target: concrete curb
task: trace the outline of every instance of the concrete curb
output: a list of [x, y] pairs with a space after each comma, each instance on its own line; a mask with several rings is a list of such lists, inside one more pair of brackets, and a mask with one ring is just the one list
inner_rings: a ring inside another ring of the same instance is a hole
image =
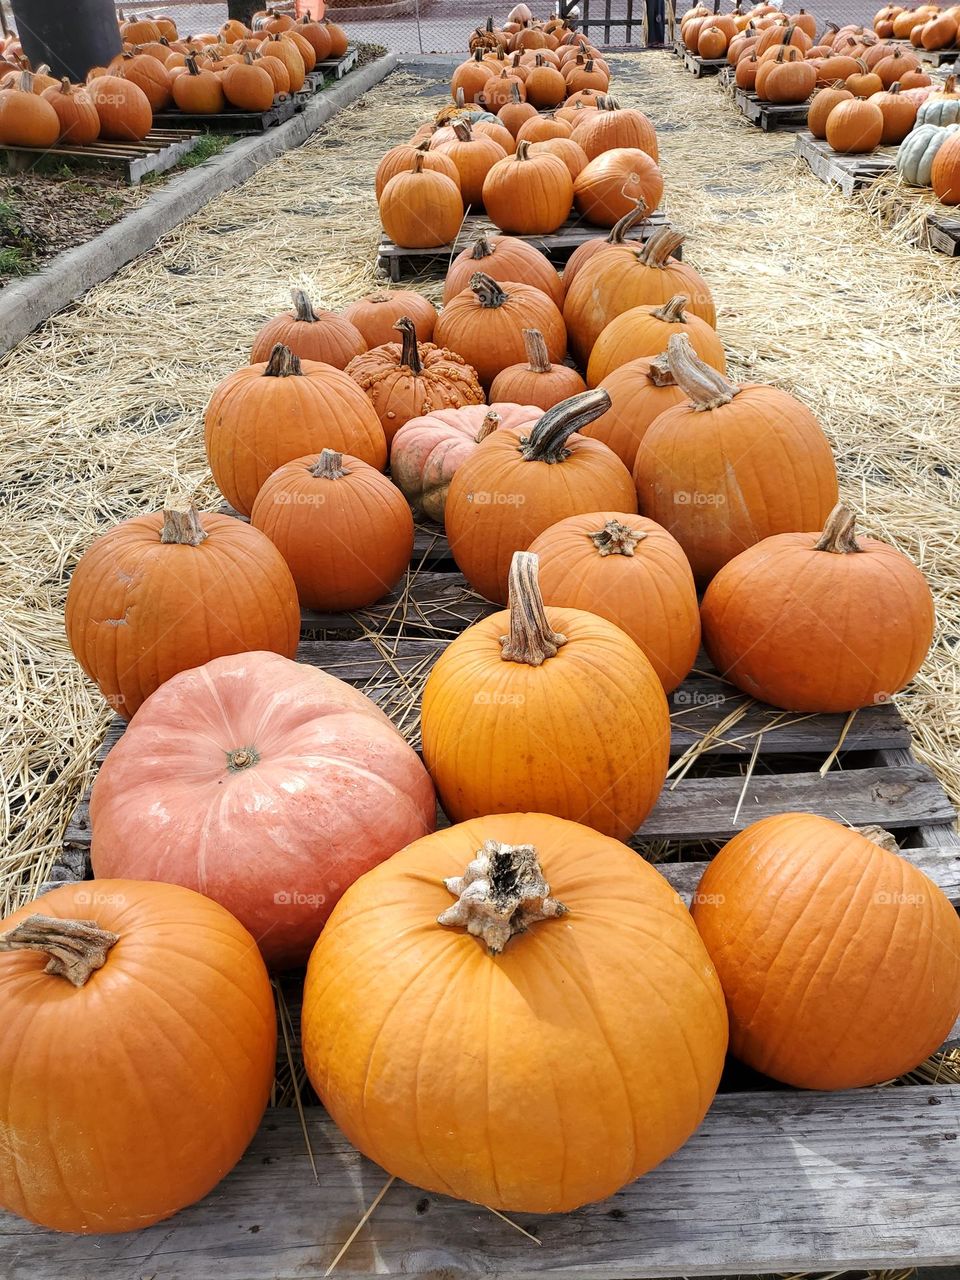
[[220, 155], [172, 179], [146, 203], [85, 244], [60, 254], [39, 272], [0, 291], [0, 355], [9, 351], [35, 328], [96, 285], [111, 277], [119, 268], [153, 248], [158, 240], [221, 193], [243, 182], [283, 152], [301, 145], [334, 115], [384, 79], [399, 65], [397, 55], [391, 53], [353, 72], [309, 102], [304, 111], [271, 131], [238, 141]]

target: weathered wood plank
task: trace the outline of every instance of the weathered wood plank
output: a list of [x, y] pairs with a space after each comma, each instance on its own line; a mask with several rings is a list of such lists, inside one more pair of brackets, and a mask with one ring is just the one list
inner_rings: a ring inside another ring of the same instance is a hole
[[400, 585], [384, 598], [368, 608], [354, 613], [323, 613], [307, 610], [301, 611], [301, 625], [304, 630], [357, 634], [358, 629], [396, 635], [452, 638], [474, 622], [500, 609], [474, 592], [461, 574], [414, 568]]
[[[960, 1261], [960, 1086], [918, 1086], [826, 1094], [773, 1091], [721, 1095], [687, 1145], [657, 1169], [608, 1200], [562, 1216], [515, 1215], [516, 1221], [541, 1242], [541, 1248], [487, 1211], [395, 1182], [338, 1266], [336, 1274], [354, 1278], [390, 1275], [530, 1279], [551, 1275], [606, 1280], [699, 1274], [812, 1271], [948, 1265]], [[292, 1280], [322, 1275], [387, 1179], [383, 1171], [357, 1155], [318, 1107], [306, 1119], [319, 1174], [319, 1187], [312, 1178], [296, 1110], [269, 1111], [244, 1160], [210, 1196], [161, 1225], [131, 1235], [81, 1238], [51, 1234], [7, 1216], [0, 1218], [0, 1232], [7, 1280], [49, 1280], [89, 1275], [108, 1280], [154, 1277], [179, 1280]]]
[[781, 128], [788, 129], [798, 129], [804, 127], [806, 123], [809, 103], [795, 104], [777, 104], [762, 100], [755, 94], [737, 88], [735, 95], [735, 100], [739, 110], [745, 117], [764, 131], [773, 131]]
[[701, 78], [710, 75], [715, 75], [729, 65], [726, 57], [715, 59], [706, 59], [685, 49], [682, 55], [682, 58], [685, 68], [693, 74], [695, 78]]

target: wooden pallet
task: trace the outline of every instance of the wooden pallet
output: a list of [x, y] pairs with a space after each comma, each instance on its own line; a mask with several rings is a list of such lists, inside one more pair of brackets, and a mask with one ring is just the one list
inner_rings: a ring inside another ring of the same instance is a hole
[[684, 67], [697, 78], [718, 74], [721, 70], [729, 65], [726, 56], [718, 59], [705, 59], [684, 49], [683, 59]]
[[930, 50], [919, 48], [912, 48], [912, 52], [916, 55], [921, 63], [935, 68], [956, 66], [960, 68], [960, 48], [953, 47], [948, 49]]
[[144, 177], [168, 171], [197, 146], [201, 136], [186, 118], [180, 122], [182, 127], [154, 127], [142, 142], [111, 142], [104, 140], [84, 146], [59, 143], [47, 149], [4, 145], [0, 149], [10, 171], [21, 172], [30, 169], [40, 161], [62, 162], [74, 166], [106, 166], [124, 171], [128, 185], [138, 185]]
[[315, 73], [322, 73], [325, 77], [340, 80], [356, 66], [359, 52], [355, 46], [348, 46], [346, 53], [340, 59], [329, 59], [317, 63], [314, 69]]
[[927, 216], [926, 231], [927, 239], [931, 247], [949, 257], [960, 257], [960, 218], [954, 217], [948, 214], [932, 213]]
[[[482, 1209], [395, 1182], [336, 1270], [345, 1277], [458, 1275], [521, 1280], [564, 1275], [584, 1280], [945, 1265], [960, 1260], [960, 1213], [955, 1190], [960, 1173], [960, 1085], [934, 1084], [823, 1094], [792, 1091], [735, 1067], [701, 1128], [684, 1148], [658, 1169], [599, 1205], [557, 1217], [513, 1216], [536, 1243]], [[672, 885], [689, 900], [715, 844], [762, 815], [801, 809], [860, 824], [875, 822], [896, 832], [904, 853], [960, 904], [960, 840], [953, 830], [953, 810], [935, 777], [912, 757], [909, 732], [892, 703], [859, 711], [832, 766], [822, 778], [818, 769], [840, 742], [844, 716], [788, 716], [752, 702], [742, 720], [716, 738], [695, 769], [668, 788], [639, 836], [678, 850], [694, 841], [689, 859], [659, 864]], [[296, 1109], [271, 1110], [239, 1167], [205, 1200], [152, 1229], [121, 1237], [64, 1238], [0, 1215], [0, 1229], [13, 1260], [10, 1280], [45, 1280], [94, 1272], [102, 1280], [158, 1275], [179, 1280], [293, 1280], [323, 1273], [386, 1181], [386, 1175], [352, 1149], [317, 1105], [306, 1107], [305, 1120], [319, 1177], [314, 1181]], [[364, 690], [388, 712], [407, 708], [448, 639], [494, 608], [471, 592], [454, 567], [442, 532], [418, 527], [410, 580], [391, 597], [356, 616], [307, 614], [299, 656]], [[687, 751], [747, 700], [703, 666], [671, 696], [673, 776]], [[70, 823], [68, 849], [81, 864], [90, 839], [83, 805]], [[752, 775], [744, 782], [758, 733], [763, 734]], [[103, 745], [106, 753], [124, 728], [117, 720]]]
[[[496, 235], [504, 235], [483, 213], [466, 215], [455, 243], [427, 249], [406, 248], [397, 245], [383, 232], [378, 249], [378, 265], [388, 272], [392, 281], [399, 281], [405, 269], [418, 274], [438, 269], [444, 274], [451, 258], [472, 242], [481, 231]], [[606, 234], [608, 230], [588, 223], [574, 213], [556, 232], [544, 235], [523, 235], [518, 237], [544, 253], [552, 261], [562, 264], [581, 243]], [[646, 221], [632, 228], [627, 234], [627, 240], [645, 240], [658, 228], [670, 222], [665, 213], [656, 210]], [[674, 256], [681, 257], [681, 250], [676, 250]]]
[[736, 68], [728, 64], [718, 73], [718, 83], [721, 88], [726, 89], [732, 89], [735, 85]]
[[241, 135], [260, 133], [284, 123], [293, 117], [302, 106], [293, 95], [278, 95], [271, 108], [263, 112], [253, 112], [237, 110], [229, 110], [214, 114], [193, 114], [172, 110], [157, 113], [154, 118], [155, 122], [172, 128], [177, 124], [187, 128]]
[[754, 94], [742, 89], [737, 89], [735, 93], [735, 101], [738, 108], [746, 118], [764, 131], [774, 131], [780, 129], [798, 129], [806, 127], [809, 101], [799, 104], [777, 104], [762, 100]]
[[807, 130], [796, 135], [795, 153], [806, 162], [815, 176], [828, 185], [835, 185], [848, 197], [861, 188], [868, 185], [895, 167], [897, 147], [882, 148], [865, 155], [845, 155], [835, 152], [824, 140], [816, 139]]

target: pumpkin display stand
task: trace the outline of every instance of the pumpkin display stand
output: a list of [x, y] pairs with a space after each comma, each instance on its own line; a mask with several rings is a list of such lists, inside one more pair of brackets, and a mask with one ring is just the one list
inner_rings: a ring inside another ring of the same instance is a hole
[[[527, 1278], [565, 1274], [607, 1278], [894, 1268], [943, 1264], [960, 1258], [956, 1189], [960, 1175], [960, 1085], [937, 1082], [936, 1068], [914, 1072], [912, 1087], [798, 1093], [731, 1063], [718, 1098], [695, 1136], [669, 1160], [610, 1199], [561, 1216], [518, 1214], [505, 1222], [485, 1209], [397, 1183], [351, 1148], [310, 1094], [299, 1073], [299, 976], [280, 980], [282, 1028], [278, 1098], [241, 1163], [209, 1197], [155, 1228], [130, 1236], [59, 1237], [5, 1216], [1, 1224], [17, 1276], [40, 1280], [95, 1272], [103, 1280], [130, 1280], [130, 1258], [150, 1258], [146, 1272], [187, 1280], [280, 1280], [335, 1269], [339, 1276], [439, 1275]], [[909, 730], [892, 702], [874, 704], [853, 715], [792, 715], [752, 701], [721, 680], [702, 654], [689, 677], [671, 695], [671, 766], [661, 798], [632, 843], [654, 861], [688, 903], [719, 844], [760, 817], [798, 810], [891, 830], [906, 857], [960, 904], [960, 843], [950, 802], [932, 772], [912, 756]], [[303, 614], [298, 660], [320, 666], [372, 697], [414, 745], [419, 747], [418, 706], [425, 679], [451, 639], [497, 608], [474, 594], [457, 571], [440, 527], [421, 523], [407, 579], [387, 598], [355, 614]], [[69, 821], [60, 880], [88, 874], [89, 824], [86, 800]], [[125, 728], [115, 720], [101, 751], [107, 753]], [[960, 1025], [944, 1047], [960, 1046]]]
[[805, 127], [809, 108], [809, 99], [799, 104], [779, 104], [760, 99], [757, 95], [742, 89], [736, 89], [734, 97], [737, 108], [745, 118], [767, 133], [779, 129], [799, 129]]
[[66, 141], [44, 148], [3, 145], [0, 150], [9, 171], [15, 172], [33, 169], [41, 158], [54, 164], [106, 167], [123, 172], [128, 185], [138, 185], [146, 176], [163, 173], [174, 167], [199, 144], [202, 134], [196, 131], [180, 113], [169, 113], [170, 127], [160, 127], [157, 122], [142, 141], [110, 141], [103, 139], [81, 146]]
[[705, 58], [684, 48], [683, 47], [682, 56], [684, 67], [697, 78], [707, 76], [716, 75], [729, 64], [726, 56], [718, 58]]
[[340, 80], [356, 66], [358, 55], [357, 47], [350, 45], [341, 57], [328, 59], [317, 62], [313, 74]]
[[155, 122], [171, 128], [178, 123], [185, 127], [202, 128], [211, 132], [224, 132], [232, 134], [255, 134], [284, 123], [292, 118], [302, 108], [294, 95], [277, 95], [272, 106], [265, 111], [247, 111], [231, 108], [215, 114], [190, 114], [175, 110], [167, 110], [155, 114]]
[[[405, 269], [413, 273], [425, 272], [440, 266], [444, 272], [452, 256], [482, 235], [497, 236], [505, 234], [484, 215], [468, 213], [464, 219], [456, 243], [428, 248], [406, 248], [396, 245], [385, 233], [381, 234], [378, 252], [378, 265], [388, 272], [392, 281], [399, 281]], [[530, 234], [516, 236], [546, 254], [550, 261], [561, 264], [583, 243], [597, 238], [603, 229], [586, 221], [575, 212], [555, 232], [547, 234]], [[670, 221], [662, 210], [657, 210], [642, 222], [635, 224], [627, 234], [627, 239], [644, 241]], [[682, 255], [679, 249], [675, 254], [678, 259]]]
[[[870, 153], [862, 155], [844, 155], [833, 150], [826, 141], [815, 138], [805, 130], [797, 134], [795, 142], [795, 154], [806, 162], [813, 174], [827, 185], [839, 188], [843, 195], [851, 198], [883, 176], [895, 173], [898, 146], [881, 147]], [[930, 247], [948, 256], [960, 256], [960, 217], [954, 216], [954, 212], [934, 203], [926, 219], [925, 235]]]

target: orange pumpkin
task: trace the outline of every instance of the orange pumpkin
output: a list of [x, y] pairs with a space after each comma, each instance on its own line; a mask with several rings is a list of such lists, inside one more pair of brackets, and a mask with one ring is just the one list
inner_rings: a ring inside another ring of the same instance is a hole
[[[459, 232], [464, 216], [464, 204], [458, 184], [449, 177], [426, 166], [424, 155], [418, 153], [414, 158], [410, 172], [399, 172], [386, 183], [379, 201], [380, 216], [383, 227], [394, 243], [402, 247], [427, 248], [448, 244], [454, 241]], [[486, 139], [490, 146], [498, 145]]]
[[160, 112], [168, 108], [173, 102], [171, 75], [162, 63], [146, 54], [129, 51], [122, 55], [117, 70], [117, 74], [137, 85], [147, 97], [152, 113]]
[[[323, 933], [308, 968], [303, 1005], [304, 1063], [327, 1111], [355, 1146], [382, 1167], [418, 1186], [504, 1211], [561, 1212], [607, 1196], [657, 1164], [689, 1138], [712, 1100], [722, 1069], [727, 1036], [724, 997], [689, 915], [658, 871], [621, 845], [578, 824], [541, 814], [517, 813], [469, 821], [420, 840], [362, 878], [346, 893]], [[614, 695], [608, 667], [598, 661], [598, 689], [608, 690], [615, 715], [633, 696]], [[523, 668], [532, 683], [584, 642], [579, 633], [542, 669]], [[429, 1017], [436, 1009], [445, 1034], [432, 1038]], [[478, 1134], [483, 1157], [464, 1159], [464, 1151], [477, 1150]], [[651, 982], [670, 999], [650, 999]], [[590, 975], [589, 983], [571, 982], [573, 972]], [[401, 1022], [390, 1014], [401, 1005], [407, 1013]], [[567, 611], [580, 628], [586, 616]]]
[[521, 126], [530, 119], [539, 117], [537, 109], [533, 104], [520, 100], [519, 91], [512, 86], [510, 100], [500, 108], [497, 114], [498, 118], [515, 138]]
[[296, 93], [303, 87], [307, 70], [300, 47], [281, 32], [273, 32], [259, 45], [259, 53], [275, 57], [284, 63], [288, 73], [291, 92]]
[[458, 189], [460, 188], [460, 174], [456, 165], [449, 155], [440, 150], [431, 150], [429, 138], [417, 144], [401, 144], [385, 153], [378, 166], [375, 177], [375, 195], [379, 203], [389, 180], [401, 172], [410, 172], [414, 167], [415, 162], [420, 156], [422, 169], [438, 172], [452, 180]]
[[939, 148], [934, 158], [931, 170], [931, 183], [934, 192], [940, 201], [947, 205], [960, 205], [960, 147], [957, 134], [950, 134]]
[[271, 473], [284, 463], [326, 447], [351, 454], [381, 471], [387, 460], [386, 438], [373, 406], [353, 380], [341, 371], [321, 362], [302, 361], [286, 348], [278, 343], [267, 362], [250, 365], [226, 377], [215, 390], [205, 413], [205, 436], [208, 461], [220, 490], [238, 512], [249, 514], [258, 491]]
[[59, 141], [69, 141], [77, 145], [86, 145], [96, 140], [100, 132], [100, 120], [93, 100], [88, 92], [80, 86], [73, 86], [65, 77], [58, 86], [45, 89], [41, 95], [51, 106], [57, 114], [60, 126]]
[[564, 287], [558, 274], [544, 254], [525, 241], [513, 236], [496, 236], [481, 230], [474, 242], [460, 252], [450, 265], [444, 284], [443, 300], [445, 304], [469, 287], [472, 276], [479, 271], [501, 284], [513, 280], [534, 287], [547, 295], [559, 307], [563, 305]]
[[611, 399], [610, 408], [602, 415], [581, 429], [582, 434], [600, 440], [616, 453], [632, 472], [639, 445], [646, 431], [662, 412], [686, 401], [686, 393], [676, 384], [664, 354], [656, 357], [643, 357], [629, 361], [606, 376], [600, 385]]
[[[608, 620], [578, 609], [544, 608], [537, 580], [538, 557], [518, 551], [510, 565], [509, 610], [481, 620], [454, 639], [441, 655], [427, 680], [422, 699], [423, 755], [446, 814], [457, 821], [521, 808], [584, 822], [607, 835], [628, 839], [654, 807], [665, 777], [669, 751], [669, 717], [663, 688], [650, 662], [631, 638]], [[475, 459], [508, 433], [496, 432], [478, 449]], [[591, 741], [591, 751], [583, 751], [584, 737]], [[522, 771], [510, 763], [524, 760]]]
[[[266, 971], [251, 935], [220, 904], [180, 886], [120, 879], [64, 884], [6, 918], [0, 937], [0, 1021], [17, 1032], [0, 1039], [0, 1120], [6, 1140], [0, 1145], [1, 1207], [51, 1230], [84, 1234], [136, 1231], [168, 1217], [205, 1196], [235, 1166], [258, 1127], [273, 1085], [276, 1045], [274, 1002]], [[19, 1087], [22, 1080], [40, 1081], [53, 1061], [74, 1088]]]
[[874, 150], [880, 143], [884, 127], [884, 117], [879, 107], [873, 102], [856, 98], [851, 101], [843, 101], [834, 106], [827, 117], [825, 128], [826, 141], [834, 150], [846, 154], [858, 154]]
[[573, 201], [574, 185], [567, 167], [558, 157], [548, 154], [530, 154], [530, 141], [519, 141], [515, 154], [495, 163], [486, 174], [482, 187], [482, 201], [489, 217], [501, 230], [522, 234], [551, 234], [569, 218]]
[[483, 204], [483, 191], [487, 175], [498, 162], [507, 159], [507, 151], [500, 143], [482, 134], [474, 134], [467, 120], [458, 119], [453, 122], [452, 127], [455, 136], [451, 141], [443, 143], [437, 148], [440, 153], [448, 156], [458, 171], [460, 189], [464, 205], [477, 206]]
[[402, 316], [408, 316], [414, 323], [418, 336], [428, 343], [432, 338], [437, 316], [437, 310], [430, 301], [418, 293], [408, 290], [381, 290], [369, 294], [344, 308], [341, 316], [357, 328], [369, 349], [394, 341], [395, 325]]
[[756, 1070], [799, 1088], [832, 1090], [880, 1084], [913, 1069], [942, 1044], [960, 1011], [960, 920], [946, 896], [918, 868], [897, 855], [895, 841], [874, 827], [862, 833], [824, 817], [790, 813], [760, 820], [732, 839], [709, 864], [694, 900], [693, 917], [722, 981], [730, 1018], [731, 1052]]
[[336, 59], [342, 58], [347, 53], [349, 46], [348, 37], [343, 27], [324, 18], [323, 23], [330, 40], [330, 48], [329, 57]]
[[483, 51], [477, 48], [469, 59], [456, 67], [451, 78], [451, 97], [455, 103], [460, 90], [466, 103], [473, 103], [477, 95], [483, 88], [490, 76], [489, 68], [483, 61]]
[[912, 129], [916, 121], [917, 105], [900, 92], [900, 86], [895, 83], [888, 90], [873, 96], [869, 101], [880, 109], [883, 120], [883, 129], [880, 141], [882, 145], [900, 144]]
[[502, 429], [491, 434], [457, 471], [450, 486], [445, 509], [445, 526], [452, 553], [457, 564], [475, 590], [495, 603], [505, 603], [511, 560], [515, 551], [526, 550], [535, 537], [549, 526], [568, 516], [605, 509], [635, 511], [636, 495], [625, 465], [602, 443], [578, 434], [579, 429], [609, 408], [609, 398], [603, 390], [576, 395], [547, 411], [532, 429]]
[[656, 356], [667, 350], [669, 340], [674, 335], [686, 335], [696, 355], [722, 373], [726, 367], [723, 345], [715, 330], [697, 315], [686, 313], [686, 296], [676, 295], [659, 306], [639, 306], [631, 308], [613, 319], [602, 331], [591, 351], [587, 373], [588, 386], [597, 386], [611, 373], [625, 363], [640, 356]]
[[40, 148], [52, 146], [60, 135], [60, 116], [51, 104], [34, 91], [34, 81], [32, 73], [24, 71], [17, 74], [11, 87], [0, 90], [0, 144]]
[[546, 153], [554, 155], [561, 159], [566, 166], [574, 182], [588, 163], [587, 158], [581, 147], [570, 138], [562, 138], [558, 137], [532, 143], [529, 150], [531, 155], [535, 156]]
[[292, 658], [299, 639], [299, 612], [294, 584], [286, 565], [268, 540], [244, 523], [222, 514], [199, 514], [192, 508], [186, 514], [170, 509], [125, 521], [97, 539], [77, 562], [67, 595], [65, 621], [67, 637], [77, 661], [116, 712], [128, 719], [151, 693], [174, 674], [223, 655], [266, 649]]
[[811, 101], [807, 115], [807, 126], [814, 138], [825, 139], [826, 135], [826, 123], [830, 113], [839, 103], [853, 100], [854, 96], [850, 91], [844, 88], [835, 88], [830, 87], [817, 90]]
[[656, 163], [659, 157], [656, 133], [650, 120], [641, 111], [631, 108], [621, 108], [617, 100], [610, 97], [602, 97], [598, 100], [596, 112], [590, 112], [582, 122], [578, 123], [572, 134], [573, 138], [583, 149], [591, 161], [604, 153], [618, 148], [644, 152]]
[[224, 111], [226, 107], [226, 99], [220, 77], [208, 70], [199, 68], [195, 58], [189, 55], [185, 60], [185, 72], [173, 78], [171, 86], [172, 97], [178, 108], [186, 113], [197, 114], [215, 114]]
[[934, 604], [924, 577], [907, 557], [883, 542], [855, 538], [853, 513], [841, 505], [832, 512], [822, 533], [781, 533], [745, 550], [719, 572], [703, 600], [704, 639], [719, 671], [750, 695], [793, 711], [841, 712], [885, 700], [905, 686], [919, 670], [933, 637]]
[[589, 223], [600, 226], [611, 227], [621, 218], [635, 209], [638, 201], [642, 201], [649, 215], [657, 208], [663, 195], [663, 177], [658, 166], [644, 150], [626, 148], [606, 151], [589, 161], [574, 182], [574, 202], [577, 209]]
[[510, 366], [498, 373], [490, 388], [490, 399], [510, 402], [534, 404], [544, 410], [551, 408], [561, 401], [586, 390], [586, 385], [580, 375], [568, 366], [551, 364], [542, 336], [536, 328], [523, 331], [528, 361]]
[[633, 470], [641, 512], [665, 526], [683, 546], [699, 585], [705, 585], [732, 557], [770, 535], [790, 530], [819, 528], [837, 500], [836, 471], [830, 446], [814, 416], [800, 403], [776, 387], [754, 384], [738, 387], [695, 356], [687, 339], [674, 335], [669, 341], [667, 364], [688, 401], [667, 410], [648, 427], [639, 444]]
[[259, 331], [254, 340], [250, 360], [251, 364], [268, 360], [275, 346], [280, 342], [301, 359], [325, 363], [342, 370], [357, 356], [367, 350], [367, 344], [362, 335], [348, 319], [330, 311], [316, 311], [304, 289], [293, 289], [292, 293], [293, 309], [267, 322]]
[[140, 86], [131, 79], [114, 75], [105, 75], [93, 79], [87, 86], [100, 120], [100, 135], [103, 139], [125, 141], [141, 141], [150, 131], [153, 124], [153, 112], [149, 99]]
[[648, 658], [668, 695], [685, 679], [694, 665], [700, 642], [700, 615], [693, 575], [681, 546], [663, 527], [644, 517], [606, 510], [569, 517], [544, 530], [529, 548], [539, 558], [539, 584], [546, 605], [581, 610], [606, 618], [628, 634]]
[[255, 112], [266, 112], [273, 104], [276, 91], [274, 82], [267, 70], [256, 64], [251, 54], [245, 53], [242, 62], [227, 66], [223, 72], [221, 82], [226, 99], [233, 106], [240, 110]]
[[572, 131], [570, 125], [561, 120], [537, 114], [534, 118], [526, 120], [520, 127], [517, 133], [516, 139], [518, 143], [524, 141], [529, 144], [559, 138], [570, 138]]

